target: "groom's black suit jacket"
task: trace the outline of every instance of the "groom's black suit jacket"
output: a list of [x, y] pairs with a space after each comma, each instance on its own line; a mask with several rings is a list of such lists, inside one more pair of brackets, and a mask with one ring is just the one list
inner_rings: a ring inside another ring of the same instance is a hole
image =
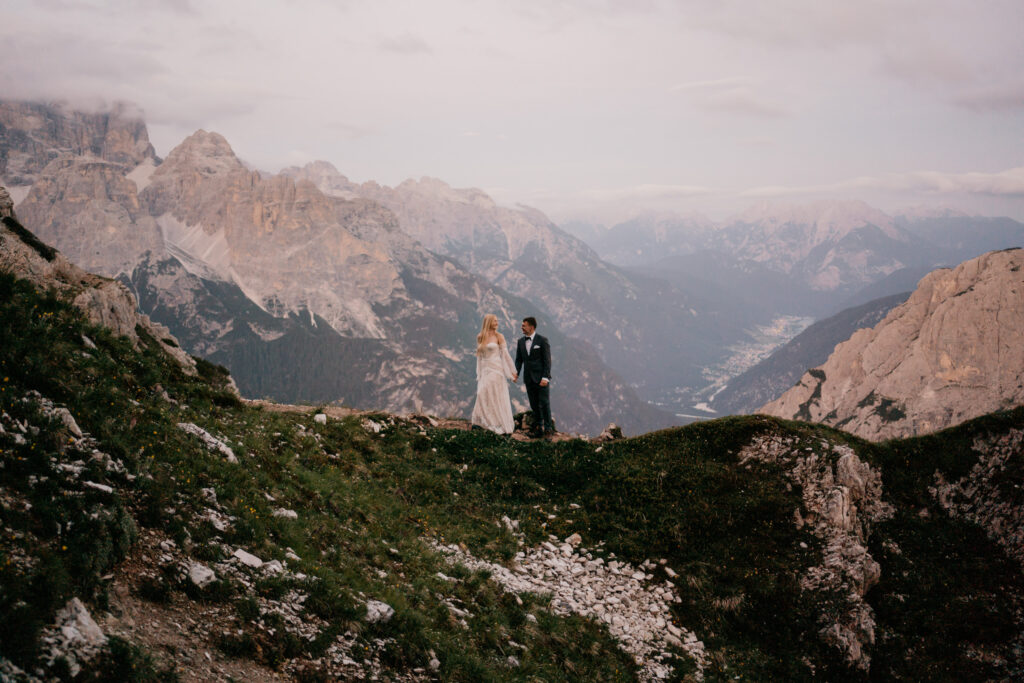
[[515, 363], [516, 371], [522, 375], [525, 382], [538, 385], [543, 378], [551, 379], [551, 362], [550, 349], [547, 338], [539, 334], [534, 334], [533, 342], [530, 353], [526, 354], [526, 337], [521, 337], [518, 341]]

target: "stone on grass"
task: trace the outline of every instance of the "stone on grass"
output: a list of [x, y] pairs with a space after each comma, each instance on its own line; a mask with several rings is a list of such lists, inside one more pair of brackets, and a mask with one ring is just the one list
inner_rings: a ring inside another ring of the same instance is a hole
[[367, 616], [366, 618], [368, 623], [386, 622], [390, 620], [394, 614], [394, 609], [389, 605], [381, 601], [371, 599], [367, 601]]
[[78, 438], [82, 438], [83, 434], [69, 410], [64, 407], [58, 407], [54, 409], [54, 417], [61, 421], [71, 434]]
[[259, 558], [241, 549], [237, 549], [232, 555], [245, 565], [257, 569], [263, 566], [263, 561]]
[[212, 451], [217, 451], [224, 455], [229, 463], [237, 463], [238, 461], [232, 449], [222, 441], [213, 436], [203, 429], [192, 423], [178, 423], [178, 427], [184, 431], [200, 438], [208, 449]]
[[71, 599], [57, 615], [54, 623], [40, 638], [50, 648], [43, 657], [51, 666], [57, 659], [62, 658], [67, 662], [70, 674], [73, 678], [81, 671], [82, 665], [90, 660], [106, 645], [107, 639], [104, 633], [92, 618], [84, 604], [77, 597]]
[[284, 568], [281, 562], [277, 560], [272, 560], [263, 564], [262, 567], [263, 572], [268, 575], [275, 576], [284, 573]]
[[113, 493], [114, 489], [110, 486], [90, 481], [86, 481], [82, 483], [84, 486], [107, 493]]
[[201, 563], [196, 562], [191, 565], [189, 572], [189, 577], [193, 584], [202, 589], [215, 581], [217, 577], [213, 570]]

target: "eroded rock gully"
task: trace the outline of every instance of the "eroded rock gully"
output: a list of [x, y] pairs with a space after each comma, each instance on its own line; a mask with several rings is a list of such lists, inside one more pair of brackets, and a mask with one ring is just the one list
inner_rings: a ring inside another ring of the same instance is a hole
[[801, 578], [801, 586], [804, 590], [842, 597], [834, 616], [822, 612], [819, 634], [826, 642], [840, 650], [848, 664], [866, 671], [870, 665], [869, 646], [875, 642], [875, 625], [873, 611], [863, 598], [880, 577], [882, 569], [865, 548], [872, 524], [893, 516], [893, 507], [882, 500], [881, 474], [860, 459], [849, 446], [821, 441], [812, 446], [793, 438], [783, 438], [767, 435], [754, 438], [740, 454], [741, 465], [752, 460], [779, 464], [786, 468], [786, 476], [802, 491], [803, 507], [795, 512], [795, 523], [800, 527], [806, 526], [824, 545], [821, 563], [808, 569]]

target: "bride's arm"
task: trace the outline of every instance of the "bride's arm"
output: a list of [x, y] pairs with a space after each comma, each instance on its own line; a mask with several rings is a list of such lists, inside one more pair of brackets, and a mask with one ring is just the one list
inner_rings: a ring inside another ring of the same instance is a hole
[[505, 372], [507, 378], [515, 381], [517, 378], [517, 374], [515, 366], [507, 347], [504, 338], [500, 338], [499, 353], [501, 357]]

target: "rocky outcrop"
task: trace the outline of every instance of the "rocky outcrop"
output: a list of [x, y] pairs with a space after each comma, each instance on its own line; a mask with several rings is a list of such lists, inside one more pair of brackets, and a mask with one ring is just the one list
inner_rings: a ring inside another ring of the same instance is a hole
[[1024, 261], [1024, 250], [1012, 249], [983, 255], [951, 269], [937, 269], [921, 280], [916, 291], [874, 328], [857, 331], [848, 341], [838, 345], [826, 363], [805, 373], [797, 385], [774, 401], [762, 407], [759, 412], [786, 418], [820, 422], [875, 440], [929, 433], [993, 411], [1024, 403]]
[[62, 103], [51, 103], [0, 101], [0, 178], [7, 186], [27, 186], [32, 184], [46, 165], [62, 156], [88, 156], [132, 168], [146, 161], [155, 162], [156, 156], [140, 113], [135, 107], [124, 103], [117, 103], [103, 111], [91, 113], [75, 110]]
[[14, 218], [14, 203], [6, 188], [0, 186], [0, 218]]
[[41, 640], [49, 649], [43, 657], [49, 669], [58, 658], [64, 660], [72, 677], [77, 676], [83, 666], [102, 651], [107, 642], [107, 637], [91, 616], [88, 610], [78, 597], [71, 599], [57, 615], [55, 623], [42, 635]]
[[710, 404], [719, 415], [746, 414], [754, 412], [761, 406], [778, 398], [796, 383], [807, 369], [823, 364], [838, 344], [846, 340], [859, 329], [874, 327], [896, 306], [907, 300], [909, 292], [885, 297], [843, 311], [824, 320], [817, 321], [756, 365], [730, 380], [726, 387], [714, 396]]
[[1017, 469], [1014, 460], [1019, 460], [1024, 449], [1024, 430], [1012, 429], [1008, 433], [975, 441], [973, 448], [980, 456], [968, 475], [951, 483], [939, 472], [935, 472], [935, 484], [928, 490], [951, 516], [965, 518], [984, 528], [989, 536], [1003, 547], [1008, 555], [1024, 567], [1024, 495], [1015, 484], [1012, 488], [1001, 483], [1007, 470]]
[[780, 464], [787, 468], [786, 475], [802, 494], [803, 507], [795, 513], [795, 523], [802, 528], [806, 526], [824, 545], [822, 563], [808, 569], [801, 579], [801, 588], [822, 595], [827, 606], [819, 617], [819, 634], [825, 642], [838, 649], [849, 665], [866, 671], [870, 666], [869, 648], [875, 641], [874, 613], [863, 597], [880, 578], [881, 568], [866, 549], [872, 525], [893, 516], [893, 507], [882, 500], [881, 474], [860, 459], [850, 447], [821, 441], [816, 448], [808, 447], [792, 437], [784, 439], [767, 435], [756, 437], [739, 455], [740, 464], [753, 460]]
[[[476, 558], [456, 545], [447, 545], [427, 540], [450, 561], [474, 570], [484, 570], [507, 591], [518, 593], [526, 592], [550, 595], [552, 612], [563, 615], [579, 614], [603, 622], [625, 651], [631, 654], [640, 669], [640, 680], [649, 681], [667, 678], [672, 672], [675, 658], [669, 648], [678, 648], [696, 662], [699, 681], [707, 661], [705, 646], [692, 631], [675, 625], [670, 611], [672, 603], [681, 602], [676, 585], [667, 578], [659, 583], [656, 579], [677, 576], [663, 564], [647, 560], [637, 566], [616, 560], [613, 554], [609, 561], [580, 546], [581, 538], [577, 533], [563, 540], [553, 536], [540, 545], [517, 553], [511, 568]], [[502, 521], [510, 532], [517, 533], [518, 521], [506, 518]]]
[[92, 157], [61, 156], [42, 169], [27, 196], [19, 205], [19, 215], [43, 241], [55, 245], [74, 263], [87, 270], [112, 277], [124, 272], [129, 272], [144, 251], [163, 252], [163, 242], [158, 225], [140, 206], [136, 183], [126, 176], [128, 166]]
[[140, 342], [138, 330], [142, 330], [157, 343], [188, 372], [195, 373], [195, 360], [182, 350], [167, 328], [152, 322], [148, 317], [138, 312], [136, 300], [123, 284], [85, 271], [68, 261], [62, 254], [40, 242], [13, 217], [5, 217], [0, 232], [0, 268], [32, 283], [42, 290], [52, 290], [85, 312], [92, 323], [110, 328], [114, 333], [130, 338], [137, 346]]

